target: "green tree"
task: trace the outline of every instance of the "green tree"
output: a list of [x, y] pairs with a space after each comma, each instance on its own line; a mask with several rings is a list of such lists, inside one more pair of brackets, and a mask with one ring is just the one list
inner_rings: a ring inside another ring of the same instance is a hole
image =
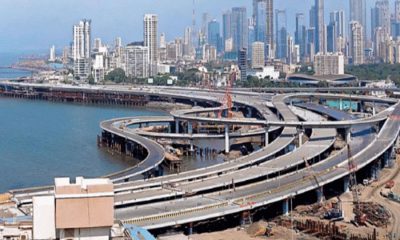
[[116, 68], [116, 69], [110, 72], [105, 76], [105, 80], [107, 81], [111, 81], [117, 83], [119, 83], [126, 82], [127, 78], [124, 70], [120, 68]]

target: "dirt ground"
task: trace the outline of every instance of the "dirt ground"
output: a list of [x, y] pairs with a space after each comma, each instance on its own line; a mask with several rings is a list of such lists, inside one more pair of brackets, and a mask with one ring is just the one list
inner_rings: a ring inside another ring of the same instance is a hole
[[273, 229], [272, 236], [268, 237], [264, 236], [260, 237], [252, 237], [247, 234], [246, 229], [241, 228], [235, 229], [229, 229], [224, 231], [211, 233], [197, 234], [190, 236], [189, 240], [266, 240], [264, 239], [281, 240], [299, 239], [308, 240], [313, 240], [317, 238], [315, 238], [304, 236], [306, 235], [296, 233], [296, 232], [286, 228], [277, 226]]

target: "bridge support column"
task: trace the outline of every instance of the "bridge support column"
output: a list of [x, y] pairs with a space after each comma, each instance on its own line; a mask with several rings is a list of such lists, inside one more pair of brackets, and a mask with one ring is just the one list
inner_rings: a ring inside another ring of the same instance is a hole
[[172, 127], [170, 122], [168, 125], [168, 133], [172, 133]]
[[346, 193], [350, 191], [350, 178], [349, 176], [345, 176], [344, 179], [344, 192]]
[[240, 224], [242, 226], [247, 224], [251, 224], [251, 215], [249, 211], [245, 211], [241, 213]]
[[252, 117], [253, 113], [252, 108], [247, 108], [248, 113], [247, 111], [247, 117], [250, 118]]
[[193, 133], [193, 129], [192, 124], [189, 120], [188, 125], [188, 134], [192, 135]]
[[289, 216], [289, 199], [285, 199], [284, 201], [283, 199], [282, 207], [283, 215], [285, 216]]
[[380, 176], [379, 177], [380, 173], [380, 170], [381, 166], [380, 161], [376, 161], [372, 164], [371, 171], [371, 179], [374, 180], [378, 180]]
[[346, 143], [349, 143], [350, 142], [352, 137], [351, 132], [351, 128], [346, 128], [345, 131], [345, 139]]
[[269, 145], [269, 126], [265, 127], [265, 138], [264, 136], [265, 143], [265, 147]]
[[189, 223], [187, 229], [187, 233], [189, 236], [193, 234], [193, 223]]
[[385, 168], [389, 168], [389, 162], [390, 156], [389, 152], [390, 153], [388, 149], [383, 155], [383, 159], [384, 165]]
[[375, 102], [373, 102], [372, 111], [372, 115], [375, 116], [376, 114]]
[[227, 125], [225, 125], [225, 152], [227, 155], [230, 151], [229, 133], [229, 126]]
[[299, 140], [298, 138], [299, 142], [299, 146], [300, 148], [303, 144], [304, 130], [299, 128], [300, 129], [297, 129]]
[[193, 140], [190, 140], [190, 152], [194, 152], [194, 147]]
[[323, 191], [323, 187], [319, 187], [316, 191], [317, 197], [317, 203], [322, 203], [325, 199]]
[[175, 133], [178, 134], [179, 132], [179, 127], [180, 123], [179, 125], [179, 120], [175, 120]]

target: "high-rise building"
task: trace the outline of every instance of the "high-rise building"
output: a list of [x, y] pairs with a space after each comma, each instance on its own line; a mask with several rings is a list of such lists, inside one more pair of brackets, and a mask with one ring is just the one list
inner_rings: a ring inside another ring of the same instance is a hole
[[127, 76], [137, 78], [144, 78], [149, 77], [149, 48], [144, 46], [138, 45], [128, 45], [125, 49], [125, 69], [124, 69]]
[[314, 61], [314, 67], [315, 75], [319, 76], [328, 75], [340, 75], [344, 74], [344, 57], [342, 53], [330, 53], [324, 54], [320, 53], [315, 56]]
[[149, 48], [149, 72], [150, 76], [151, 76], [155, 75], [157, 70], [158, 56], [158, 19], [157, 15], [153, 14], [146, 14], [144, 17], [144, 46]]
[[400, 0], [396, 0], [395, 3], [395, 11], [394, 18], [396, 23], [400, 23]]
[[255, 30], [256, 38], [255, 36], [256, 41], [263, 41], [265, 44], [265, 53], [268, 58], [273, 58], [275, 54], [274, 53], [274, 40], [275, 42], [274, 36], [275, 32], [274, 31], [274, 0], [253, 0], [253, 18], [255, 22]]
[[384, 31], [385, 31], [390, 34], [391, 26], [391, 18], [389, 2], [388, 0], [380, 0], [376, 1], [375, 6], [371, 11], [371, 24], [372, 32], [374, 32], [377, 27], [382, 27]]
[[324, 17], [324, 0], [315, 0], [315, 25], [316, 33], [315, 38], [316, 36], [315, 45], [315, 51], [316, 53], [321, 52], [325, 52], [326, 48], [325, 30]]
[[[357, 21], [363, 26], [364, 30], [366, 30], [367, 26], [367, 22], [366, 17], [367, 17], [366, 6], [366, 0], [350, 0], [350, 22], [353, 21]], [[364, 31], [364, 38], [365, 42], [367, 40], [367, 36], [366, 31]]]
[[193, 43], [192, 39], [191, 39], [193, 35], [192, 32], [192, 28], [190, 27], [189, 27], [185, 28], [185, 29], [183, 41], [183, 55], [186, 57], [190, 58], [194, 57], [194, 51], [193, 46], [192, 42]]
[[326, 34], [327, 42], [327, 51], [330, 52], [334, 52], [341, 51], [341, 48], [337, 46], [341, 44], [337, 42], [344, 38], [345, 34], [345, 20], [344, 11], [335, 11], [330, 13], [330, 22], [328, 26], [327, 27], [327, 36]]
[[266, 26], [267, 27], [266, 32], [266, 43], [269, 49], [270, 49], [270, 53], [268, 54], [272, 59], [274, 56], [274, 12], [274, 0], [266, 0], [267, 5], [266, 16], [267, 21]]
[[259, 1], [255, 0], [256, 4], [255, 22], [255, 40], [257, 41], [266, 43], [266, 35], [267, 25], [266, 27], [267, 20], [267, 16], [266, 12], [267, 8], [267, 4], [266, 1]]
[[55, 46], [53, 45], [50, 49], [49, 59], [48, 60], [49, 62], [53, 62], [56, 61], [56, 55]]
[[287, 40], [288, 34], [287, 30], [286, 11], [284, 10], [276, 10], [276, 26], [277, 30], [276, 35], [276, 58], [285, 61], [288, 56], [287, 49], [288, 51]]
[[231, 25], [231, 12], [229, 11], [223, 13], [223, 21], [222, 38], [222, 43], [224, 51], [226, 51], [226, 42], [230, 40], [232, 36], [231, 33], [232, 30]]
[[[166, 38], [165, 33], [161, 33], [160, 36], [160, 43], [159, 41], [160, 48], [166, 48], [166, 43], [167, 45], [166, 40]], [[185, 33], [186, 35], [186, 30]]]
[[233, 50], [238, 53], [240, 50], [245, 49], [247, 50], [248, 44], [248, 27], [247, 12], [245, 7], [234, 7], [236, 8], [232, 8], [231, 23], [231, 32], [233, 40]]
[[297, 13], [296, 16], [296, 23], [295, 40], [295, 44], [299, 46], [299, 52], [302, 59], [305, 55], [306, 51], [306, 32], [305, 21], [305, 17], [303, 13]]
[[327, 52], [335, 52], [336, 50], [336, 43], [337, 35], [336, 22], [332, 21], [331, 21], [327, 27]]
[[202, 26], [201, 30], [202, 34], [203, 35], [205, 40], [209, 39], [208, 38], [208, 24], [210, 20], [210, 17], [208, 13], [203, 13], [202, 18]]
[[217, 48], [217, 52], [221, 52], [221, 44], [220, 30], [220, 26], [219, 22], [215, 19], [211, 21], [210, 21], [208, 25], [208, 42], [210, 45], [215, 47], [216, 50]]
[[350, 21], [350, 54], [352, 61], [351, 61], [353, 65], [359, 65], [364, 63], [364, 42], [363, 35], [364, 37], [363, 31], [364, 31], [363, 27], [360, 23], [356, 21], [352, 21], [351, 23]]
[[253, 69], [258, 68], [263, 68], [265, 64], [265, 51], [264, 53], [265, 47], [265, 43], [263, 42], [255, 42], [253, 43], [252, 44], [252, 60], [251, 64]]
[[81, 21], [76, 25], [74, 25], [73, 30], [73, 37], [72, 56], [74, 63], [74, 74], [76, 78], [82, 79], [86, 79], [89, 77], [91, 70], [91, 21], [85, 19]]
[[247, 79], [247, 49], [240, 49], [238, 53], [238, 65], [240, 72], [240, 77], [242, 81], [248, 80]]

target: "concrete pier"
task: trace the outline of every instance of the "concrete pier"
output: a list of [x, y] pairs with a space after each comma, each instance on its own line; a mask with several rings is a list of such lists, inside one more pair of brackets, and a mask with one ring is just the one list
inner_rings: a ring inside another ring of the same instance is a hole
[[343, 191], [346, 193], [350, 192], [350, 178], [349, 176], [345, 176], [344, 178], [344, 182]]
[[229, 132], [229, 126], [227, 125], [225, 125], [225, 152], [227, 155], [230, 151], [230, 147]]
[[321, 202], [325, 201], [325, 195], [324, 197], [323, 187], [318, 187], [320, 188], [316, 189], [317, 201], [317, 203], [323, 203]]
[[282, 206], [282, 211], [284, 216], [289, 216], [289, 199], [285, 199], [284, 201], [283, 199]]

